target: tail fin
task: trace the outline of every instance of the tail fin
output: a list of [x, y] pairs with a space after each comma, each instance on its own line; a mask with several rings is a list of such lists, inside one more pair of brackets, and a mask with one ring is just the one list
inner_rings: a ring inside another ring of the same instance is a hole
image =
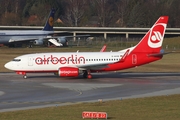
[[164, 37], [165, 32], [168, 20], [169, 17], [167, 16], [161, 16], [152, 27], [146, 34], [138, 44], [137, 44], [132, 52], [144, 52], [155, 53], [159, 53], [161, 49], [162, 44]]
[[55, 10], [56, 9], [52, 8], [47, 20], [45, 26], [44, 25], [43, 31], [53, 31], [54, 18]]

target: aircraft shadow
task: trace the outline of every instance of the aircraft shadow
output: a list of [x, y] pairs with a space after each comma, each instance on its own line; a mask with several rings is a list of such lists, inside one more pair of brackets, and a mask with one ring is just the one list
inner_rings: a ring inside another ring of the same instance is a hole
[[[168, 76], [166, 77], [176, 76], [180, 76], [180, 73], [167, 73], [165, 72], [161, 73], [163, 72], [153, 73], [154, 72], [150, 73], [152, 72], [144, 73], [140, 73], [124, 72], [108, 72], [106, 73], [92, 73], [93, 78], [91, 79], [95, 79], [110, 78], [131, 78], [146, 77], [146, 78], [149, 77], [161, 77]], [[61, 77], [54, 75], [48, 75], [40, 74], [42, 75], [31, 74], [33, 75], [28, 75], [28, 79], [35, 79], [33, 78], [41, 79], [48, 78], [46, 79], [51, 79], [55, 80], [53, 79], [68, 80], [82, 79], [86, 79], [85, 80], [87, 79], [82, 77], [84, 76], [80, 75], [77, 77]]]
[[180, 76], [180, 73], [167, 73], [165, 72], [161, 73], [163, 72], [153, 73], [150, 72], [146, 73], [139, 73], [125, 72], [114, 72], [105, 74], [103, 73], [104, 74], [99, 74], [97, 73], [93, 75], [92, 73], [93, 77], [93, 79], [104, 78], [130, 78], [145, 77], [160, 77], [169, 76], [167, 77], [174, 76]]

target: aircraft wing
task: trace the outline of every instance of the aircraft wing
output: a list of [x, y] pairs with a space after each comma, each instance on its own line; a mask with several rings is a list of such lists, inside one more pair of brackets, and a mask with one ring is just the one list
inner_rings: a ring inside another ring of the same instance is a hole
[[120, 61], [117, 62], [124, 62], [128, 55], [130, 50], [128, 48], [127, 50], [124, 54], [120, 60]]
[[39, 37], [35, 38], [37, 37], [31, 38], [14, 38], [9, 40], [9, 43], [18, 42], [24, 42], [27, 41], [25, 42], [30, 41], [39, 40], [40, 39], [45, 41], [51, 39], [56, 39], [62, 37], [68, 38], [79, 37], [90, 37], [90, 35], [78, 35], [76, 36], [51, 36], [43, 37]]
[[53, 36], [50, 38], [55, 38], [53, 39], [62, 37], [69, 38], [82, 37], [91, 37], [91, 35], [77, 35], [75, 36]]
[[[15, 38], [17, 39], [11, 39], [10, 38], [9, 43], [18, 42], [24, 42], [27, 41], [25, 42], [29, 41], [33, 41], [38, 39], [40, 38], [22, 38], [24, 39], [17, 38], [19, 39]], [[42, 39], [44, 39], [43, 37]]]
[[118, 63], [124, 62], [126, 59], [128, 55], [130, 50], [128, 49], [120, 59], [119, 61], [115, 62], [111, 62], [103, 63], [99, 64], [99, 63], [87, 65], [81, 65], [75, 66], [83, 70], [91, 69], [92, 70], [97, 70], [105, 68], [107, 68], [109, 64]]
[[79, 65], [75, 67], [77, 67], [81, 70], [99, 70], [105, 68], [107, 68], [109, 66], [107, 65], [112, 63], [102, 63], [104, 64], [98, 64], [84, 65]]

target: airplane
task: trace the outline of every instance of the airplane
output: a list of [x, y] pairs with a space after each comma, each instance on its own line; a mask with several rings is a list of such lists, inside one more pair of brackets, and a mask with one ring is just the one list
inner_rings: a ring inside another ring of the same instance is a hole
[[41, 30], [1, 30], [0, 33], [0, 44], [3, 44], [7, 46], [16, 46], [17, 44], [21, 44], [23, 42], [32, 42], [36, 45], [43, 45], [43, 40], [49, 36], [53, 35], [54, 34], [53, 27], [53, 22], [55, 11], [55, 9], [52, 9], [49, 15], [48, 20], [47, 20], [45, 25], [43, 29]]
[[162, 59], [162, 58], [165, 53], [161, 49], [168, 20], [169, 16], [161, 16], [155, 23], [152, 27], [141, 40], [138, 44], [134, 46], [120, 51], [114, 52], [66, 52], [60, 53], [56, 52], [46, 53], [28, 54], [20, 56], [15, 58], [11, 61], [5, 64], [5, 68], [15, 71], [18, 74], [23, 75], [23, 78], [27, 78], [27, 73], [46, 73], [50, 72], [55, 73], [59, 76], [62, 77], [78, 77], [81, 73], [85, 79], [86, 78], [91, 79], [92, 77], [91, 73], [95, 72], [99, 72], [116, 71], [135, 67], [153, 62]]
[[55, 32], [53, 31], [54, 15], [56, 10], [53, 7], [50, 12], [49, 16], [43, 29], [41, 30], [1, 30], [0, 33], [0, 44], [3, 44], [10, 47], [22, 46], [22, 43], [28, 43], [31, 48], [32, 46], [32, 44], [37, 45], [44, 45], [46, 41], [55, 45], [56, 46], [67, 46], [67, 37], [88, 37], [89, 35], [65, 36], [54, 36], [54, 34], [63, 33], [65, 32]]

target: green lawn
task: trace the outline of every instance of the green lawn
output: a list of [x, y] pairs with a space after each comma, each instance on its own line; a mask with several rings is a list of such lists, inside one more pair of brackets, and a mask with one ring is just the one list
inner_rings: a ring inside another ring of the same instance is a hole
[[143, 98], [129, 99], [110, 101], [106, 101], [101, 103], [97, 102], [93, 103], [82, 103], [73, 105], [63, 106], [57, 106], [45, 108], [38, 109], [24, 110], [20, 111], [8, 112], [0, 113], [0, 120], [83, 120], [82, 115], [81, 115], [83, 111], [107, 112], [108, 116], [108, 119], [113, 120], [179, 120], [180, 118], [180, 105], [179, 101], [180, 99], [180, 95], [171, 95], [169, 96], [163, 96], [157, 97]]

